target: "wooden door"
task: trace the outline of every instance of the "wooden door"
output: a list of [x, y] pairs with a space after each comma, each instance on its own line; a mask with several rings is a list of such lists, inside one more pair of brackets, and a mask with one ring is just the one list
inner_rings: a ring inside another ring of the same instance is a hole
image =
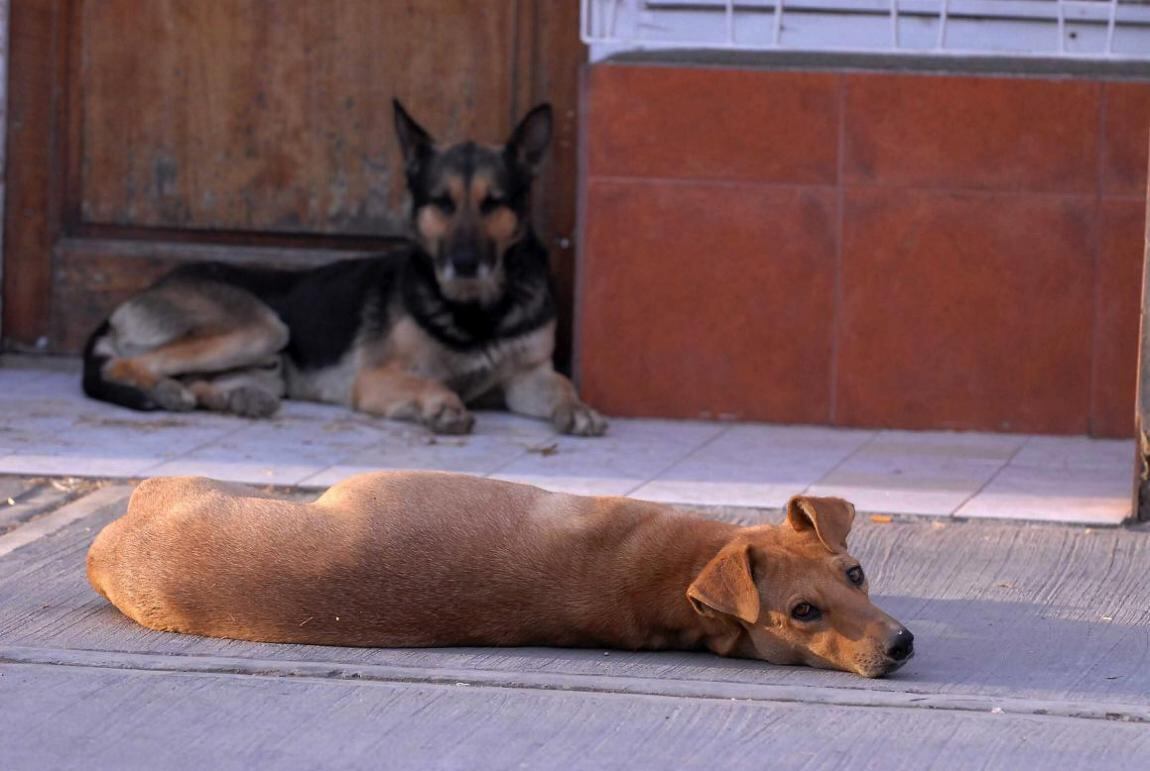
[[573, 0], [340, 0], [18, 0], [11, 6], [9, 126], [2, 335], [6, 349], [76, 352], [90, 329], [111, 307], [180, 261], [207, 259], [300, 265], [389, 248], [406, 233], [402, 171], [390, 114], [394, 95], [438, 138], [502, 141], [516, 118], [534, 103], [549, 99], [557, 110], [556, 139], [536, 195], [537, 224], [551, 249], [564, 311], [569, 319], [573, 268], [575, 111], [578, 69], [585, 55], [578, 38], [578, 4]]

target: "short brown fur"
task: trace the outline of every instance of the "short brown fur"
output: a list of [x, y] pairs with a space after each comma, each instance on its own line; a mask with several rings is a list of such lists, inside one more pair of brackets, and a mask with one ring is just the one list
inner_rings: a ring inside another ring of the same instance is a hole
[[[795, 498], [786, 526], [741, 527], [679, 514], [666, 506], [621, 498], [558, 495], [529, 486], [434, 472], [380, 472], [354, 477], [329, 489], [313, 503], [285, 502], [246, 487], [198, 478], [157, 478], [140, 484], [125, 515], [102, 530], [88, 553], [88, 576], [92, 586], [136, 622], [155, 629], [255, 641], [359, 646], [530, 645], [613, 647], [627, 649], [707, 649], [719, 654], [842, 669], [870, 677], [888, 673], [909, 658], [909, 646], [896, 661], [889, 653], [892, 638], [910, 634], [869, 601], [865, 584], [852, 585], [843, 574], [858, 563], [832, 540], [849, 528], [853, 508], [841, 499]], [[796, 599], [824, 605], [823, 623], [798, 623], [789, 614]]]

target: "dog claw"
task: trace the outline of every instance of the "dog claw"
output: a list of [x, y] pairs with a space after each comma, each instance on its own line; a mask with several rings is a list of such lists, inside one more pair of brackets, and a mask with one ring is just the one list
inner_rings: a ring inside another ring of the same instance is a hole
[[608, 426], [607, 420], [594, 410], [583, 404], [579, 403], [558, 408], [552, 415], [552, 422], [557, 431], [566, 434], [591, 437], [604, 435]]
[[277, 397], [259, 388], [245, 387], [240, 387], [229, 392], [227, 396], [227, 411], [242, 417], [255, 418], [266, 418], [274, 414], [280, 408], [280, 401]]
[[474, 416], [465, 409], [461, 407], [446, 405], [437, 412], [424, 421], [430, 430], [438, 434], [450, 434], [455, 435], [471, 433], [474, 423]]
[[158, 381], [149, 395], [162, 409], [170, 411], [181, 412], [190, 411], [196, 408], [196, 399], [192, 392], [176, 380], [166, 379]]

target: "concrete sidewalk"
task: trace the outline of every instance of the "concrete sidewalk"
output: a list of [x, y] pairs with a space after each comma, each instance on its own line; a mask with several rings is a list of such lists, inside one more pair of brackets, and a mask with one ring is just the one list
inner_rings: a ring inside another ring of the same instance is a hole
[[499, 413], [480, 413], [474, 435], [437, 438], [418, 426], [381, 420], [335, 407], [289, 401], [273, 420], [253, 421], [211, 413], [138, 413], [83, 398], [75, 363], [63, 362], [64, 371], [47, 371], [32, 359], [33, 368], [0, 367], [0, 474], [81, 476], [131, 479], [154, 475], [201, 475], [249, 483], [323, 488], [357, 472], [387, 468], [426, 468], [485, 475], [576, 493], [622, 495], [684, 505], [777, 508], [795, 493], [842, 495], [866, 512], [958, 518], [1018, 519], [1114, 526], [1131, 514], [1134, 441], [980, 433], [883, 431], [718, 422], [614, 419], [607, 437], [588, 439], [556, 436], [546, 423]]
[[[501, 414], [482, 414], [474, 436], [436, 439], [420, 429], [317, 405], [289, 404], [276, 420], [256, 423], [219, 415], [136, 414], [82, 398], [72, 364], [62, 371], [0, 368], [0, 475], [0, 531], [0, 769], [198, 768], [593, 769], [608, 768], [1007, 768], [1142, 769], [1150, 764], [1150, 526], [1114, 527], [1129, 511], [1131, 443], [1007, 435], [865, 431], [693, 422], [615, 420], [607, 438], [586, 440], [554, 436], [546, 425]], [[868, 512], [921, 515], [859, 517], [850, 545], [869, 573], [877, 601], [916, 633], [916, 659], [885, 680], [694, 654], [552, 649], [351, 649], [246, 643], [151, 632], [130, 622], [90, 589], [84, 575], [85, 550], [101, 527], [122, 512], [137, 477], [195, 473], [282, 487], [283, 494], [302, 498], [352, 472], [379, 467], [448, 469], [536, 483], [553, 489], [632, 495], [702, 507], [708, 516], [746, 523], [777, 521], [783, 500], [801, 490], [846, 495]]]
[[[89, 588], [84, 577], [84, 552], [99, 528], [122, 512], [131, 484], [93, 481], [89, 487], [56, 489], [64, 502], [16, 525], [0, 538], [0, 762], [3, 769], [244, 768], [557, 768], [1035, 768], [1114, 769], [1147, 767], [1150, 751], [1150, 533], [1144, 528], [1072, 528], [954, 520], [859, 521], [850, 544], [867, 568], [878, 602], [916, 632], [917, 657], [893, 678], [871, 681], [844, 674], [691, 654], [552, 649], [351, 649], [246, 643], [151, 632], [128, 621]], [[742, 509], [712, 515], [750, 523], [778, 516]]]

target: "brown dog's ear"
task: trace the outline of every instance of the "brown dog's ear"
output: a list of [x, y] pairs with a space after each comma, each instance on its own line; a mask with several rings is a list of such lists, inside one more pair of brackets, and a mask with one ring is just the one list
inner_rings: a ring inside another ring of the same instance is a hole
[[402, 105], [398, 99], [393, 99], [394, 117], [396, 131], [405, 161], [406, 171], [409, 177], [418, 173], [421, 166], [433, 153], [434, 141], [427, 131], [414, 120]]
[[510, 158], [533, 173], [542, 161], [551, 137], [552, 129], [552, 110], [549, 104], [544, 103], [537, 106], [527, 113], [514, 130], [505, 147], [505, 151]]
[[802, 532], [809, 529], [813, 529], [818, 538], [829, 551], [842, 553], [847, 551], [846, 541], [852, 525], [855, 514], [854, 506], [841, 498], [800, 496], [792, 497], [787, 504], [787, 521], [795, 531]]
[[760, 613], [760, 597], [751, 572], [749, 544], [741, 544], [725, 548], [708, 563], [688, 588], [687, 595], [694, 609], [702, 615], [710, 615], [710, 610], [736, 617], [748, 623], [756, 623]]

